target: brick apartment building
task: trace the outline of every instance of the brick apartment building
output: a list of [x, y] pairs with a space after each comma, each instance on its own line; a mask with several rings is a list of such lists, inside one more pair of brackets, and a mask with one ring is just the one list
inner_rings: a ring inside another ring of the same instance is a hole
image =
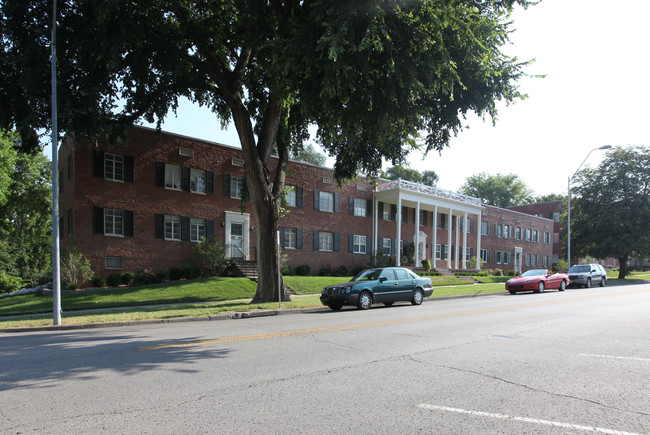
[[[90, 261], [94, 272], [101, 275], [151, 268], [155, 271], [193, 266], [193, 246], [204, 237], [213, 237], [224, 242], [230, 257], [255, 260], [255, 222], [241, 197], [245, 181], [241, 149], [135, 126], [125, 141], [113, 146], [76, 143], [73, 136], [66, 136], [59, 151], [61, 247], [76, 245]], [[313, 275], [323, 267], [334, 269], [344, 265], [350, 274], [355, 268], [370, 264], [370, 253], [383, 252], [396, 264], [402, 264], [400, 253], [412, 251], [415, 259], [429, 258], [436, 269], [466, 269], [472, 256], [482, 258], [484, 268], [522, 271], [532, 268], [551, 268], [553, 220], [483, 205], [479, 199], [411, 182], [379, 180], [376, 185], [362, 177], [341, 187], [336, 185], [331, 169], [290, 161], [286, 180], [288, 213], [280, 221], [280, 239], [290, 268], [309, 264]]]

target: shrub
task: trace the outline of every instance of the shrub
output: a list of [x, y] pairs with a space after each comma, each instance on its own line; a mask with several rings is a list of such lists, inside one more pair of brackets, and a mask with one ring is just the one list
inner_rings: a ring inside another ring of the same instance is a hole
[[220, 241], [213, 238], [207, 238], [209, 239], [204, 239], [194, 247], [194, 255], [197, 260], [198, 266], [202, 274], [206, 276], [218, 276], [222, 274], [231, 263], [231, 259], [226, 254], [226, 250], [224, 246]]
[[318, 276], [333, 276], [333, 273], [330, 267], [321, 267], [321, 268], [318, 273]]
[[472, 256], [468, 262], [467, 267], [470, 269], [475, 270], [477, 267], [478, 260], [476, 256]]
[[63, 250], [60, 261], [60, 275], [62, 283], [66, 285], [74, 283], [76, 288], [77, 288], [91, 280], [93, 276], [90, 261], [75, 247]]
[[131, 285], [134, 281], [134, 274], [131, 272], [126, 272], [122, 274], [121, 279], [121, 283], [125, 285]]
[[92, 283], [93, 287], [104, 287], [105, 285], [105, 280], [102, 276], [98, 275], [95, 275], [92, 279]]
[[334, 272], [334, 276], [340, 277], [344, 277], [348, 275], [347, 267], [343, 265], [340, 265]]
[[508, 276], [514, 277], [516, 274], [515, 270], [509, 270], [508, 272]]
[[493, 274], [495, 276], [503, 276], [503, 271], [504, 270], [496, 268], [498, 269], [494, 269]]
[[306, 265], [299, 265], [301, 266], [297, 266], [295, 271], [297, 275], [302, 276], [307, 276], [310, 272], [310, 266]]
[[0, 271], [0, 293], [12, 293], [21, 289], [22, 285], [22, 278], [14, 276], [8, 274], [3, 271]]
[[285, 265], [282, 267], [281, 274], [287, 276], [291, 274], [291, 267], [287, 265]]
[[159, 283], [170, 280], [169, 279], [169, 273], [165, 271], [158, 271], [154, 276], [154, 283]]
[[194, 267], [186, 267], [188, 268], [183, 268], [181, 274], [182, 278], [187, 279], [185, 280], [196, 279], [199, 275], [200, 277], [200, 272], [198, 268]]
[[141, 269], [135, 274], [134, 279], [134, 285], [145, 285], [150, 284], [155, 282], [155, 276], [151, 268], [147, 269]]
[[121, 274], [116, 272], [114, 272], [109, 274], [106, 280], [107, 283], [109, 287], [116, 287], [120, 285], [121, 281]]
[[169, 279], [172, 281], [177, 281], [181, 279], [182, 273], [181, 269], [178, 267], [173, 267], [169, 269]]
[[428, 258], [424, 258], [426, 259], [422, 260], [422, 265], [426, 272], [428, 272], [431, 268], [431, 262]]
[[63, 290], [71, 290], [69, 291], [75, 290], [79, 287], [77, 285], [75, 282], [72, 282], [68, 283], [63, 286]]

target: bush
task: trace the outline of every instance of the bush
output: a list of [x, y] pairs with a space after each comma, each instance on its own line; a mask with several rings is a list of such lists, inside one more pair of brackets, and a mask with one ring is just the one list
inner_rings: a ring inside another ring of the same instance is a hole
[[12, 293], [21, 289], [22, 287], [22, 280], [20, 277], [16, 277], [8, 274], [3, 271], [0, 271], [0, 293]]
[[72, 291], [77, 289], [78, 287], [76, 283], [75, 282], [72, 282], [68, 283], [63, 286], [63, 290], [67, 290]]
[[63, 251], [60, 260], [60, 274], [61, 280], [64, 286], [74, 283], [76, 288], [78, 288], [92, 279], [93, 275], [89, 259], [85, 258], [79, 249], [75, 247]]
[[102, 276], [98, 275], [95, 275], [92, 279], [92, 283], [93, 287], [104, 287], [105, 285], [105, 280]]
[[220, 241], [213, 238], [204, 239], [195, 246], [194, 253], [201, 272], [204, 276], [218, 276], [222, 274], [231, 263], [231, 259], [226, 256], [226, 250], [224, 246]]
[[428, 272], [431, 268], [432, 265], [430, 260], [428, 258], [424, 258], [426, 259], [422, 260], [422, 265], [426, 272]]
[[349, 276], [348, 275], [347, 266], [341, 265], [334, 271], [334, 276], [341, 277]]
[[504, 270], [496, 268], [498, 269], [494, 269], [493, 274], [495, 276], [503, 276], [503, 271]]
[[182, 272], [181, 273], [181, 277], [187, 280], [194, 279], [195, 279], [200, 276], [200, 272], [198, 268], [194, 267], [190, 267], [186, 268], [183, 268]]
[[284, 265], [281, 271], [282, 275], [287, 276], [291, 274], [291, 267], [287, 265]]
[[121, 281], [121, 274], [116, 272], [113, 272], [108, 275], [106, 281], [109, 287], [117, 287], [120, 285]]
[[169, 280], [169, 273], [165, 271], [158, 271], [154, 276], [154, 283], [161, 283]]
[[307, 276], [310, 272], [310, 266], [306, 265], [299, 265], [301, 266], [297, 266], [295, 271], [296, 273], [296, 275], [303, 276]]
[[512, 277], [516, 276], [516, 274], [515, 270], [509, 270], [508, 272], [508, 276]]
[[121, 282], [123, 285], [127, 285], [127, 286], [132, 284], [134, 280], [134, 274], [131, 272], [126, 272], [121, 275]]
[[178, 267], [173, 267], [169, 269], [169, 279], [172, 281], [177, 281], [181, 279], [182, 273], [181, 269]]
[[155, 282], [155, 276], [151, 268], [147, 269], [141, 269], [135, 274], [133, 283], [136, 285], [145, 285], [150, 284]]
[[330, 267], [321, 267], [321, 268], [318, 273], [318, 276], [333, 276], [333, 273]]

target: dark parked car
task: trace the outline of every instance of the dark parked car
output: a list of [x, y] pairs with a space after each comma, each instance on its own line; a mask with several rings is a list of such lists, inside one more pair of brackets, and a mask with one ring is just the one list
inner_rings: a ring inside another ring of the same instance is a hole
[[581, 264], [572, 266], [568, 271], [569, 277], [572, 285], [590, 288], [594, 284], [598, 284], [603, 288], [606, 284], [607, 278], [605, 269], [600, 264], [594, 263], [589, 264]]
[[398, 301], [410, 301], [414, 306], [422, 303], [423, 299], [433, 293], [432, 279], [420, 277], [409, 269], [399, 267], [380, 268], [368, 269], [361, 272], [348, 283], [330, 286], [323, 289], [320, 299], [322, 303], [334, 310], [340, 310], [344, 304], [356, 306], [360, 309], [368, 309], [374, 303], [383, 303], [388, 306]]
[[508, 280], [505, 285], [510, 294], [515, 294], [519, 291], [533, 291], [537, 293], [544, 292], [545, 289], [552, 289], [556, 288], [560, 291], [564, 291], [569, 283], [569, 276], [565, 273], [561, 273], [551, 274], [547, 269], [533, 269], [525, 272], [520, 276]]

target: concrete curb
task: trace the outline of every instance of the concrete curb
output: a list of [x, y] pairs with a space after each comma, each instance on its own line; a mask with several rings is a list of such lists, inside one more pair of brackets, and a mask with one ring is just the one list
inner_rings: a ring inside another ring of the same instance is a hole
[[[47, 326], [15, 328], [0, 329], [0, 334], [8, 333], [79, 330], [88, 329], [148, 325], [156, 325], [186, 322], [230, 320], [239, 319], [245, 319], [274, 316], [318, 312], [327, 312], [331, 310], [327, 307], [312, 307], [310, 308], [302, 308], [275, 310], [258, 310], [227, 312], [211, 316], [162, 319], [154, 319], [119, 322], [93, 323], [95, 324]], [[462, 295], [446, 296], [434, 298], [425, 298], [423, 302], [427, 303], [442, 300], [469, 298], [485, 296], [503, 295], [506, 292], [499, 292], [495, 293], [482, 293], [466, 295]]]

